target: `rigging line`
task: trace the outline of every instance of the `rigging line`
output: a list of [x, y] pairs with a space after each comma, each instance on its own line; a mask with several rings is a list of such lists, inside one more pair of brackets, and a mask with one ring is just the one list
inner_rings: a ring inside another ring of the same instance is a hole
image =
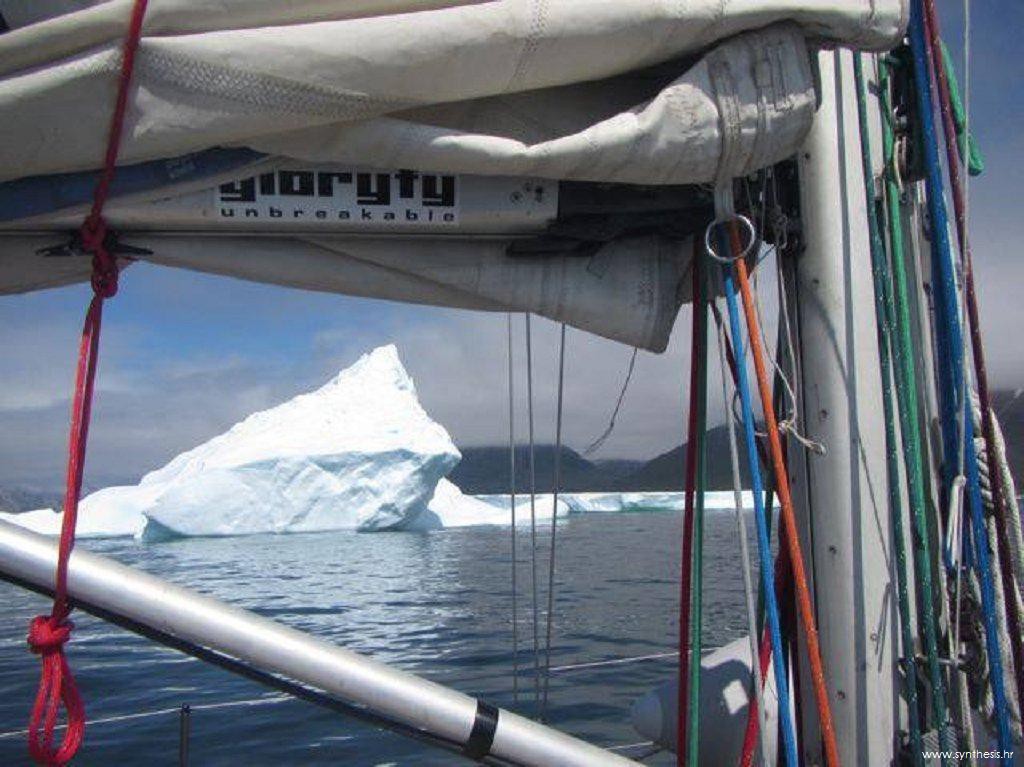
[[638, 662], [661, 659], [678, 658], [678, 649], [673, 651], [621, 658], [615, 658], [606, 660], [586, 662], [553, 667], [549, 670], [553, 673], [560, 672], [573, 671], [583, 669], [605, 667], [609, 666], [630, 664]]
[[677, 740], [676, 759], [678, 767], [686, 765], [689, 753], [687, 746], [690, 733], [689, 727], [690, 643], [690, 626], [692, 561], [695, 503], [694, 490], [697, 468], [698, 402], [699, 374], [697, 361], [699, 354], [698, 302], [704, 288], [699, 275], [701, 261], [699, 255], [698, 240], [694, 238], [691, 260], [691, 295], [693, 311], [691, 340], [689, 406], [687, 417], [687, 445], [684, 472], [685, 496], [681, 547], [679, 629], [679, 657], [677, 699]]
[[[788, 547], [780, 540], [778, 552], [775, 562], [775, 575], [778, 601], [781, 607], [781, 618], [787, 655], [783, 659], [793, 676], [794, 703], [798, 742], [803, 742], [799, 695], [800, 685], [798, 668], [787, 663], [794, 653], [795, 620], [792, 614], [792, 591], [790, 587], [791, 572], [788, 561]], [[759, 731], [758, 706], [748, 707], [740, 765], [746, 767], [752, 765]], [[771, 648], [764, 620], [764, 608], [758, 590], [755, 635], [760, 635], [760, 647], [759, 668], [762, 679], [767, 675]], [[774, 406], [778, 418], [782, 407], [782, 383], [776, 379], [773, 383]], [[779, 250], [777, 263], [780, 295], [784, 290], [785, 282], [780, 260], [789, 252], [787, 248]], [[770, 475], [766, 484], [765, 509], [775, 508]], [[777, 341], [776, 359], [782, 359], [784, 353], [783, 328], [780, 323]], [[796, 376], [797, 371], [794, 353], [791, 347], [788, 359], [789, 370]], [[767, 471], [768, 462], [763, 452], [763, 441], [758, 441], [761, 452], [762, 467]], [[786, 440], [783, 436], [783, 452], [788, 451]], [[777, 532], [781, 537], [786, 532], [781, 526]], [[728, 338], [726, 338], [726, 353], [729, 353]], [[758, 693], [752, 687], [750, 697]]]
[[770, 767], [768, 760], [768, 735], [767, 720], [764, 702], [764, 682], [761, 668], [758, 641], [758, 618], [754, 585], [750, 564], [750, 556], [742, 493], [739, 458], [735, 429], [735, 421], [729, 402], [724, 334], [721, 322], [716, 322], [716, 334], [721, 372], [723, 405], [725, 410], [734, 492], [735, 514], [740, 544], [740, 551], [747, 612], [751, 655], [751, 664], [754, 680], [754, 689], [750, 698], [751, 704], [757, 711], [761, 749], [761, 760], [765, 767]]
[[556, 545], [558, 503], [561, 481], [561, 460], [565, 356], [566, 334], [566, 324], [562, 322], [560, 331], [556, 415], [556, 437], [555, 446], [552, 509], [550, 535], [545, 650], [543, 685], [540, 712], [540, 722], [545, 721], [548, 700], [551, 663], [551, 650], [553, 631]]
[[919, 403], [907, 271], [904, 254], [902, 220], [900, 209], [901, 192], [896, 177], [895, 139], [893, 129], [894, 112], [891, 93], [889, 65], [883, 59], [879, 65], [879, 83], [882, 101], [882, 132], [886, 174], [885, 192], [890, 248], [892, 292], [886, 299], [890, 322], [896, 328], [895, 345], [897, 407], [913, 533], [911, 539], [914, 545], [913, 559], [918, 587], [919, 630], [927, 659], [932, 698], [932, 724], [939, 733], [941, 749], [951, 749], [946, 723], [947, 707], [943, 673], [939, 664], [933, 584], [940, 582], [939, 565], [932, 556], [929, 538], [928, 506], [926, 502], [924, 453], [921, 441], [921, 427], [918, 419]]
[[[938, 330], [946, 342], [938, 359], [942, 378], [946, 416], [944, 420], [945, 449], [946, 485], [951, 483], [949, 457], [965, 450], [968, 495], [973, 533], [972, 556], [980, 577], [983, 615], [991, 683], [995, 703], [999, 748], [1008, 754], [1013, 748], [1008, 719], [1001, 657], [999, 652], [992, 578], [980, 489], [972, 419], [965, 419], [962, 444], [957, 439], [956, 429], [957, 409], [960, 395], [967, 399], [966, 392], [959, 392], [958, 371], [963, 362], [963, 329], [959, 321], [953, 252], [950, 245], [936, 132], [932, 113], [931, 74], [941, 85], [943, 73], [935, 68], [935, 27], [929, 28], [930, 15], [934, 15], [934, 4], [920, 0], [911, 5], [910, 30], [918, 104], [918, 118], [921, 122], [928, 203], [932, 217], [932, 259], [935, 272], [938, 276], [936, 309]], [[965, 252], [964, 263], [968, 270], [968, 305], [977, 307], [971, 299], [973, 284], [969, 271], [970, 259]], [[978, 342], [977, 351], [981, 352], [979, 328], [975, 324], [971, 334]], [[950, 165], [951, 181], [960, 170], [955, 159]], [[951, 185], [955, 204], [961, 189], [954, 181]], [[958, 227], [962, 217], [956, 215]], [[944, 121], [949, 113], [944, 109]]]
[[906, 546], [903, 533], [898, 450], [893, 405], [890, 340], [893, 331], [890, 322], [890, 315], [886, 310], [886, 271], [884, 246], [878, 216], [867, 110], [867, 92], [861, 53], [855, 52], [853, 56], [861, 146], [861, 151], [874, 286], [876, 328], [878, 340], [885, 434], [888, 497], [896, 564], [898, 613], [900, 622], [902, 649], [900, 661], [904, 668], [911, 751], [917, 765], [924, 765], [918, 709], [916, 676], [914, 666], [915, 649], [911, 629], [907, 573]]
[[[990, 414], [992, 410], [973, 272], [973, 259], [968, 237], [967, 206], [967, 180], [970, 173], [961, 173], [960, 157], [957, 151], [957, 136], [952, 114], [950, 81], [940, 61], [941, 47], [939, 24], [933, 0], [925, 1], [925, 23], [938, 91], [945, 138], [947, 169], [949, 177], [960, 249], [963, 290], [961, 294], [961, 328], [969, 327], [981, 411], [983, 415], [981, 426], [987, 444], [994, 444], [995, 436]], [[1012, 663], [1017, 691], [1018, 710], [1024, 711], [1024, 648], [1020, 623], [1014, 599], [1012, 566], [1007, 536], [1008, 525], [1005, 494], [994, 451], [988, 450], [986, 456], [992, 491], [993, 508], [998, 526], [997, 546], [1004, 606], [1007, 616], [1012, 652]], [[965, 436], [973, 431], [971, 408], [969, 389], [967, 334], [961, 334], [964, 345], [962, 360], [962, 389], [964, 428], [965, 437], [961, 445], [962, 450], [969, 450]], [[965, 71], [965, 100], [969, 114], [968, 76]]]
[[608, 424], [604, 432], [598, 437], [587, 447], [583, 451], [583, 456], [589, 456], [601, 448], [612, 433], [616, 424], [616, 420], [618, 416], [632, 378], [638, 354], [638, 347], [634, 347], [631, 356], [626, 375]]
[[698, 366], [698, 380], [697, 401], [698, 407], [695, 503], [693, 530], [694, 539], [692, 581], [693, 601], [691, 624], [691, 652], [689, 696], [689, 763], [696, 766], [699, 762], [701, 658], [702, 654], [703, 550], [705, 493], [706, 488], [707, 376], [708, 363], [707, 358], [707, 306], [708, 284], [704, 259], [695, 255], [698, 260], [695, 274], [700, 286], [699, 299], [695, 308], [695, 318], [699, 350], [696, 360], [690, 363]]
[[518, 575], [516, 501], [516, 474], [514, 400], [513, 326], [512, 313], [508, 311], [506, 315], [507, 335], [508, 369], [509, 455], [510, 507], [511, 523], [510, 527], [511, 559], [511, 599], [512, 621], [513, 702], [518, 705], [519, 695], [519, 683], [518, 598]]
[[[736, 371], [741, 400], [747, 457], [751, 476], [758, 536], [762, 588], [772, 649], [777, 661], [783, 657], [779, 612], [776, 597], [774, 571], [763, 499], [763, 488], [757, 452], [752, 403], [746, 366], [738, 363], [746, 358], [740, 322], [740, 314], [733, 277], [734, 267], [743, 261], [739, 260], [732, 267], [723, 265], [723, 277], [731, 333], [737, 362]], [[799, 764], [790, 707], [789, 685], [782, 662], [775, 662], [773, 668], [777, 690], [779, 714], [787, 767], [795, 767]], [[731, 252], [723, 227], [718, 226], [719, 247], [722, 253]]]
[[[760, 341], [759, 324], [755, 310], [745, 262], [740, 258], [733, 263], [742, 298], [753, 362], [764, 415], [775, 480], [775, 489], [780, 501], [780, 517], [786, 534], [785, 539], [789, 549], [799, 617], [805, 632], [808, 657], [827, 763], [831, 767], [837, 767], [840, 763], [828, 692], [827, 691], [811, 597], [805, 573], [786, 467], [782, 453], [779, 430], [772, 405], [772, 399]], [[734, 222], [729, 226], [733, 252], [739, 253], [742, 247], [738, 229]], [[782, 656], [780, 652], [776, 656], [777, 666], [781, 667]]]
[[[283, 695], [267, 695], [259, 697], [246, 699], [196, 704], [189, 704], [190, 711], [213, 710], [240, 707], [257, 706], [282, 703], [294, 700], [291, 696]], [[87, 726], [116, 723], [140, 719], [151, 718], [164, 715], [181, 713], [181, 706], [170, 707], [126, 714], [113, 715], [87, 720]], [[28, 733], [28, 729], [0, 732], [0, 740], [21, 736]], [[55, 725], [55, 730], [65, 729], [67, 725], [63, 723]]]
[[527, 363], [527, 400], [528, 422], [529, 456], [530, 512], [531, 564], [533, 655], [535, 694], [535, 704], [539, 715], [541, 684], [539, 626], [539, 607], [537, 573], [536, 485], [533, 392], [532, 349], [531, 316], [528, 311], [525, 315], [525, 336]]
[[[436, 748], [448, 751], [461, 758], [471, 759], [465, 752], [465, 745], [393, 719], [354, 703], [350, 703], [302, 683], [267, 671], [243, 661], [143, 624], [80, 600], [74, 600], [75, 607], [102, 620], [198, 660], [287, 695], [292, 698], [317, 705], [378, 729], [389, 731]], [[52, 589], [6, 574], [1, 579], [20, 588], [47, 596], [53, 593]], [[511, 763], [492, 755], [476, 761], [486, 764], [506, 765]]]

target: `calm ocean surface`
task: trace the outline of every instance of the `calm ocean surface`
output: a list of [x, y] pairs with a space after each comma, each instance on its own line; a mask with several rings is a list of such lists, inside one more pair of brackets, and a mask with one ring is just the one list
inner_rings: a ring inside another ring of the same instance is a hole
[[[519, 704], [513, 700], [509, 529], [479, 526], [426, 533], [361, 534], [342, 533], [184, 540], [145, 544], [132, 541], [85, 541], [79, 545], [453, 687], [529, 715], [533, 710], [528, 527], [519, 529], [521, 670]], [[285, 699], [254, 684], [79, 613], [69, 658], [85, 697], [90, 724], [78, 765], [178, 764], [178, 717], [174, 712], [123, 719], [120, 717], [192, 705], [191, 763], [195, 765], [443, 765], [458, 761], [451, 755], [348, 720], [310, 704]], [[553, 667], [673, 651], [677, 635], [680, 514], [675, 513], [578, 514], [559, 525]], [[628, 722], [631, 701], [673, 674], [675, 658], [556, 671], [551, 677], [549, 718], [556, 727], [601, 745], [618, 746], [642, 741]], [[0, 765], [28, 764], [24, 735], [10, 733], [24, 729], [39, 674], [38, 660], [27, 651], [24, 638], [30, 617], [49, 608], [43, 598], [0, 584]], [[709, 511], [706, 524], [704, 644], [713, 648], [744, 634], [745, 615], [734, 515]], [[538, 549], [542, 607], [545, 602], [547, 547]], [[549, 527], [541, 524], [537, 535], [546, 545]]]

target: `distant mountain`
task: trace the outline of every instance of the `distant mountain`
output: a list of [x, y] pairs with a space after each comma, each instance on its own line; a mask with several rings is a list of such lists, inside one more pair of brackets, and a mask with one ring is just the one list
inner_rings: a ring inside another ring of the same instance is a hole
[[[648, 461], [620, 460], [589, 460], [570, 448], [562, 447], [562, 488], [567, 491], [659, 491], [683, 489], [686, 446], [682, 444]], [[460, 448], [464, 458], [448, 477], [465, 492], [472, 494], [507, 493], [509, 484], [509, 448], [502, 446]], [[1013, 390], [993, 391], [992, 399], [1005, 435], [1009, 463], [1019, 492], [1024, 492], [1024, 395], [1016, 396]], [[706, 477], [708, 489], [730, 489], [732, 485], [727, 433], [723, 424], [709, 430], [707, 437], [708, 456]], [[63, 491], [0, 486], [0, 511], [23, 511], [41, 508], [60, 508], [63, 503]], [[535, 453], [537, 492], [550, 492], [553, 485], [553, 467], [554, 449], [553, 445], [537, 445]], [[516, 451], [517, 493], [529, 492], [528, 448], [520, 445]], [[741, 451], [741, 476], [744, 487], [750, 487], [745, 457]], [[97, 487], [126, 482], [122, 479], [99, 482]], [[84, 496], [96, 488], [83, 489]]]
[[[505, 493], [509, 492], [510, 460], [508, 447], [486, 446], [460, 448], [463, 457], [458, 465], [448, 476], [465, 493], [476, 494]], [[567, 491], [616, 490], [619, 477], [641, 466], [641, 462], [620, 460], [591, 462], [566, 446], [561, 449], [561, 488]], [[555, 450], [553, 445], [536, 445], [534, 453], [536, 488], [538, 492], [551, 492], [554, 484], [554, 464]], [[527, 446], [518, 446], [515, 452], [516, 491], [522, 493], [529, 492], [529, 450]]]
[[994, 390], [992, 394], [992, 405], [997, 415], [1004, 434], [1007, 452], [1007, 457], [1011, 470], [1012, 475], [1017, 485], [1017, 493], [1024, 493], [1024, 394], [1018, 394], [1019, 390]]
[[[562, 490], [570, 491], [658, 491], [683, 489], [686, 446], [681, 445], [648, 461], [616, 460], [589, 461], [570, 448], [562, 447]], [[509, 489], [509, 452], [507, 447], [491, 446], [460, 448], [464, 458], [448, 477], [465, 492], [472, 494], [507, 493]], [[708, 456], [706, 475], [709, 489], [727, 489], [733, 487], [726, 430], [723, 426], [710, 429], [707, 440]], [[538, 492], [552, 492], [554, 445], [538, 445], [535, 449], [536, 485]], [[518, 446], [516, 452], [516, 492], [529, 492], [529, 452], [527, 446]], [[744, 467], [740, 472], [746, 487], [748, 482], [748, 473]]]
[[53, 491], [30, 489], [19, 487], [0, 487], [0, 511], [20, 512], [34, 510], [42, 508], [51, 508], [56, 509], [63, 506], [63, 493], [59, 491]]
[[[683, 490], [683, 483], [686, 449], [685, 443], [652, 459], [636, 469], [622, 474], [616, 482], [616, 489], [623, 491], [656, 490]], [[1019, 493], [1024, 493], [1024, 395], [1012, 390], [997, 390], [992, 393], [993, 406], [998, 415], [1007, 446], [1007, 458]], [[709, 430], [707, 437], [707, 456], [706, 479], [708, 489], [730, 489], [732, 485], [731, 467], [726, 426], [720, 425]], [[749, 475], [742, 442], [740, 442], [741, 478], [744, 487], [749, 487]]]
[[[626, 473], [618, 479], [616, 489], [623, 491], [664, 491], [684, 489], [686, 447], [684, 443], [650, 460], [631, 472]], [[706, 456], [705, 478], [707, 490], [732, 489], [733, 483], [727, 431], [725, 425], [710, 428], [706, 437]], [[744, 455], [741, 451], [741, 479], [744, 487], [749, 487], [749, 474]], [[743, 446], [741, 442], [738, 446], [742, 452]]]

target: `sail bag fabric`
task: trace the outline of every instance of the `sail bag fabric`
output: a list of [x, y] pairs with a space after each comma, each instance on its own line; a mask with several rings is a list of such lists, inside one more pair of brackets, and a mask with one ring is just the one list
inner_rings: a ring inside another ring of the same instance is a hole
[[[711, 184], [757, 170], [794, 154], [810, 126], [817, 101], [811, 52], [824, 44], [883, 51], [897, 41], [907, 20], [906, 0], [510, 0], [482, 2], [431, 0], [151, 0], [140, 44], [120, 160], [128, 166], [223, 147], [309, 163], [421, 169], [447, 173], [650, 185]], [[553, 253], [546, 259], [511, 259], [499, 237], [471, 243], [436, 237], [356, 241], [334, 232], [281, 233], [280, 239], [258, 245], [239, 236], [154, 239], [149, 260], [298, 287], [468, 308], [532, 311], [644, 348], [663, 349], [686, 288], [691, 247], [656, 236], [606, 244], [587, 258]], [[0, 0], [0, 12], [10, 30], [0, 36], [0, 182], [93, 170], [101, 164], [130, 0], [40, 0], [34, 3]], [[88, 264], [60, 263], [26, 252], [26, 243], [57, 239], [45, 214], [0, 225], [0, 292], [16, 292], [83, 279]], [[179, 193], [172, 182], [131, 198], [141, 203]], [[289, 258], [251, 257], [276, 245]], [[592, 258], [602, 265], [636, 262], [628, 268], [594, 268]]]

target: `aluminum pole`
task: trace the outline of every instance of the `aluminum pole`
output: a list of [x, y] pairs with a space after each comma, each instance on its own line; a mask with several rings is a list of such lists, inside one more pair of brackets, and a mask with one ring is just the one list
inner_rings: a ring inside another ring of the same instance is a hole
[[[472, 697], [383, 664], [304, 633], [118, 563], [107, 558], [76, 549], [70, 557], [68, 573], [69, 597], [145, 627], [216, 651], [263, 669], [307, 684], [389, 718], [460, 744], [487, 742], [493, 727], [493, 737], [488, 754], [521, 765], [580, 767], [633, 765], [637, 763], [505, 710], [493, 709]], [[0, 521], [0, 574], [46, 590], [53, 588], [57, 547], [55, 540]]]

